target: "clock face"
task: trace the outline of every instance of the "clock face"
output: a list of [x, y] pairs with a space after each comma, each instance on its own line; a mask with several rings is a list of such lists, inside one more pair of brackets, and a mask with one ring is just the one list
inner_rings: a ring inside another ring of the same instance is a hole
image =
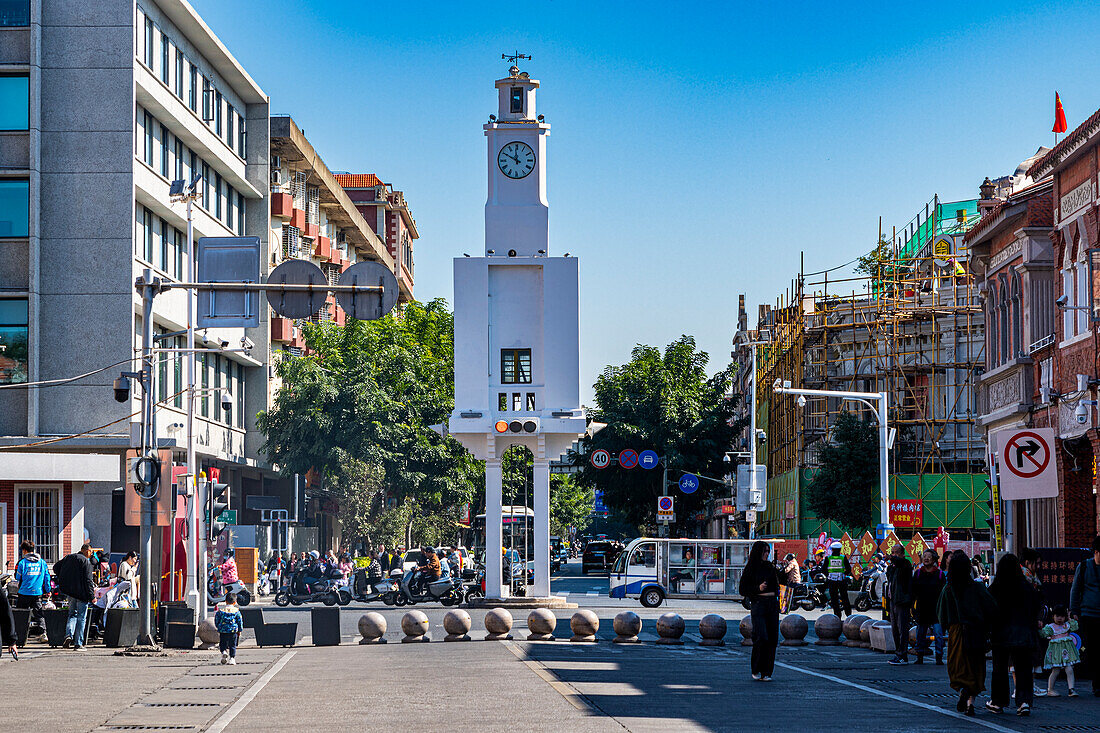
[[512, 141], [503, 146], [498, 154], [497, 163], [502, 173], [513, 179], [522, 179], [532, 172], [535, 166], [535, 154], [531, 147], [524, 142]]

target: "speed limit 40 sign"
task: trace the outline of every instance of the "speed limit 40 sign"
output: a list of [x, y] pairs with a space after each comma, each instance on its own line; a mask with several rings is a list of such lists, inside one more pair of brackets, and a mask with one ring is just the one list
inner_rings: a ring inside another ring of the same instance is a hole
[[607, 467], [610, 465], [611, 459], [610, 453], [606, 450], [602, 449], [598, 449], [593, 451], [590, 457], [590, 462], [592, 466], [598, 469], [602, 469]]

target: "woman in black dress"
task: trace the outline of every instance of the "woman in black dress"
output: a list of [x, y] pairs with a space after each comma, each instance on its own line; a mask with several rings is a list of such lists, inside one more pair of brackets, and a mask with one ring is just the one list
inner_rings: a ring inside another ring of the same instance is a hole
[[752, 679], [769, 681], [772, 677], [779, 632], [778, 578], [776, 568], [769, 558], [771, 547], [767, 542], [757, 541], [751, 547], [748, 559], [740, 579], [739, 593], [751, 603], [752, 638], [751, 667]]

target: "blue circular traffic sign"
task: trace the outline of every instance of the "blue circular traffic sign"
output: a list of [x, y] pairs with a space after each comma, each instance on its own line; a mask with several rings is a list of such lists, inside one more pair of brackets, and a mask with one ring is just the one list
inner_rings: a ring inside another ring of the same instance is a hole
[[679, 480], [679, 489], [686, 494], [694, 493], [699, 487], [700, 481], [697, 475], [686, 473]]
[[644, 469], [652, 469], [657, 467], [659, 461], [659, 457], [655, 451], [651, 450], [643, 450], [639, 455], [639, 465]]
[[625, 469], [633, 469], [638, 463], [639, 457], [637, 452], [632, 449], [625, 449], [619, 452], [618, 461], [621, 467]]

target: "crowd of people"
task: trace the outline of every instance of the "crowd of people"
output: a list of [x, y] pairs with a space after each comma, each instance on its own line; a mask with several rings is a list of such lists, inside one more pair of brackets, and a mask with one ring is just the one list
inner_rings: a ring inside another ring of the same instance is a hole
[[[986, 658], [991, 656], [990, 696], [984, 708], [999, 715], [1013, 702], [1018, 716], [1029, 716], [1036, 695], [1058, 697], [1057, 682], [1065, 675], [1068, 697], [1078, 697], [1073, 669], [1081, 660], [1079, 645], [1088, 653], [1088, 666], [1095, 696], [1100, 697], [1100, 535], [1091, 544], [1092, 555], [1076, 568], [1067, 604], [1047, 604], [1037, 572], [1042, 559], [1034, 548], [1001, 555], [991, 578], [985, 567], [959, 550], [940, 555], [929, 548], [915, 569], [901, 546], [894, 547], [888, 559], [875, 557], [871, 565], [884, 563], [886, 576], [884, 608], [891, 623], [895, 652], [891, 665], [908, 665], [911, 627], [916, 626], [916, 664], [933, 653], [936, 665], [945, 664], [951, 687], [958, 693], [957, 711], [975, 716], [975, 700], [986, 688]], [[775, 648], [778, 642], [779, 584], [800, 580], [797, 563], [790, 554], [778, 568], [769, 560], [770, 544], [754, 542], [740, 580], [740, 593], [751, 602], [752, 638], [751, 674], [754, 680], [769, 680], [774, 670]], [[811, 569], [825, 572], [834, 612], [839, 618], [847, 603], [847, 581], [852, 571], [847, 559], [841, 556], [839, 543], [834, 543], [828, 556], [817, 559]], [[1046, 676], [1046, 687], [1035, 687], [1035, 673]]]

